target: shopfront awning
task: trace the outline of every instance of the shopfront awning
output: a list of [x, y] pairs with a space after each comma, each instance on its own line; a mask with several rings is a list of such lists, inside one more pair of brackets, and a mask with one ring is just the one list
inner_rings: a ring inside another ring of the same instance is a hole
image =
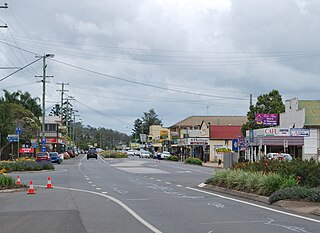
[[287, 144], [289, 146], [303, 146], [304, 144], [304, 137], [296, 136], [266, 136], [264, 137], [256, 137], [254, 140], [254, 142], [251, 142], [250, 145], [257, 146], [261, 145], [274, 146], [282, 146], [285, 144]]

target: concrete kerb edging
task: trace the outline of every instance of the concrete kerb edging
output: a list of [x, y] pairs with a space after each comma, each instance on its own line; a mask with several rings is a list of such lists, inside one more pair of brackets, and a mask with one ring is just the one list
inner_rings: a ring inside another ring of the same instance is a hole
[[[286, 209], [292, 210], [299, 213], [310, 214], [316, 215], [320, 216], [320, 203], [307, 202], [297, 201], [287, 200], [283, 200], [272, 204], [272, 205], [280, 207]], [[199, 188], [214, 191], [231, 195], [255, 201], [261, 202], [266, 204], [270, 204], [269, 201], [269, 197], [257, 195], [258, 194], [253, 194], [225, 188], [206, 184], [204, 184], [197, 187]]]
[[28, 189], [26, 187], [22, 187], [20, 188], [10, 189], [6, 189], [0, 190], [0, 193], [11, 193], [16, 192], [25, 191]]

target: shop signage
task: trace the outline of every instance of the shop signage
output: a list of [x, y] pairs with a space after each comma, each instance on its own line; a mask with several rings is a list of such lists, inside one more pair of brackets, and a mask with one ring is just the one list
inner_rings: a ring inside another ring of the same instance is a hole
[[205, 129], [201, 129], [203, 130], [188, 130], [188, 136], [192, 138], [199, 137], [208, 137], [209, 135], [208, 136], [208, 131]]
[[185, 138], [183, 139], [178, 139], [177, 142], [178, 145], [187, 145], [187, 139]]
[[160, 142], [162, 142], [164, 140], [168, 140], [169, 138], [169, 131], [167, 130], [160, 130]]
[[239, 144], [238, 139], [232, 139], [232, 151], [238, 151], [239, 149]]
[[209, 138], [188, 138], [188, 145], [208, 145], [209, 143]]
[[255, 123], [258, 125], [270, 126], [274, 126], [278, 125], [278, 114], [267, 114], [261, 113], [259, 114], [255, 114]]
[[291, 128], [290, 131], [290, 136], [299, 136], [306, 137], [310, 137], [310, 129], [298, 128]]
[[57, 138], [47, 138], [46, 141], [48, 143], [57, 143]]
[[34, 153], [34, 148], [20, 148], [19, 153], [23, 154], [24, 153]]

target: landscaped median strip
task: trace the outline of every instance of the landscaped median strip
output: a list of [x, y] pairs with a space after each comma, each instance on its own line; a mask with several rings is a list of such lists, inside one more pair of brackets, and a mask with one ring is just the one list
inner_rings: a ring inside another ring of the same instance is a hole
[[[272, 204], [273, 205], [287, 209], [292, 210], [299, 213], [308, 214], [312, 214], [320, 216], [320, 203], [305, 202], [288, 200], [283, 200]], [[243, 192], [235, 190], [234, 190], [202, 183], [198, 185], [198, 188], [204, 189], [217, 192], [226, 194], [251, 200], [258, 201], [266, 204], [270, 204], [269, 201], [269, 197], [259, 195], [250, 193]], [[210, 194], [216, 196], [221, 197], [232, 200], [236, 200], [236, 199], [224, 197], [224, 196], [216, 194]], [[320, 224], [320, 221], [316, 220], [319, 222]]]

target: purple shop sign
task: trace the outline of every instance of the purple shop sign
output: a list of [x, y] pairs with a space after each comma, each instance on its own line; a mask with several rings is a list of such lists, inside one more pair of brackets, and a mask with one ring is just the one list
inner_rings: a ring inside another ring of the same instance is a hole
[[255, 114], [255, 122], [257, 125], [274, 126], [278, 125], [278, 116], [280, 115], [276, 114]]

